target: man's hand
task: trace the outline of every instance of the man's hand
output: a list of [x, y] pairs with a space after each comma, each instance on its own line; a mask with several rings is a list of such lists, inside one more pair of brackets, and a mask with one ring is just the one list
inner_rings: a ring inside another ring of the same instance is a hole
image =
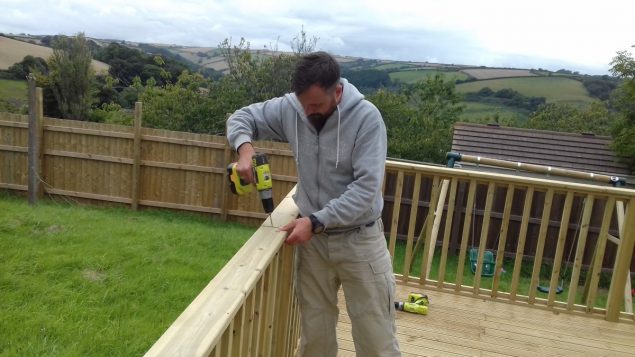
[[247, 142], [240, 146], [238, 150], [239, 158], [236, 169], [238, 173], [240, 178], [244, 181], [248, 183], [254, 183], [253, 170], [253, 166], [252, 159], [255, 154], [255, 151], [251, 143]]
[[279, 231], [283, 231], [290, 232], [285, 240], [286, 243], [291, 245], [303, 243], [310, 240], [313, 234], [312, 231], [312, 225], [310, 219], [307, 217], [299, 218], [280, 228], [279, 227]]

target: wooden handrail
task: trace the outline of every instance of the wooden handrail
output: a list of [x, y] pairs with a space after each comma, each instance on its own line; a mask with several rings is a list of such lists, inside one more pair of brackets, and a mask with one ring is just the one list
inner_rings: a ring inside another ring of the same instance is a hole
[[[288, 223], [297, 216], [298, 211], [291, 197], [293, 189], [272, 213], [272, 219], [276, 226], [272, 227], [268, 218], [262, 225], [155, 343], [144, 356], [161, 356], [258, 355], [293, 356], [299, 335], [299, 314], [293, 312], [297, 310], [293, 289], [293, 247], [283, 244], [286, 233], [278, 231], [278, 227]], [[297, 331], [290, 337], [290, 331]]]

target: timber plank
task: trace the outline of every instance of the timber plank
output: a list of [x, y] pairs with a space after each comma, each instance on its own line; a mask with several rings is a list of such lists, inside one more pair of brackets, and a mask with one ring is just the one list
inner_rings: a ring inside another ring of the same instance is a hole
[[[485, 298], [477, 298], [441, 291], [418, 288], [411, 285], [397, 284], [396, 300], [405, 298], [411, 291], [425, 291], [430, 296], [430, 306], [428, 315], [417, 315], [399, 311], [396, 313], [397, 335], [403, 356], [535, 356], [635, 356], [635, 325], [627, 322], [616, 323], [597, 318], [564, 312], [558, 313], [533, 307], [507, 303]], [[350, 331], [350, 320], [347, 315], [343, 293], [339, 293], [340, 313], [337, 333], [341, 356], [354, 356], [354, 346]]]

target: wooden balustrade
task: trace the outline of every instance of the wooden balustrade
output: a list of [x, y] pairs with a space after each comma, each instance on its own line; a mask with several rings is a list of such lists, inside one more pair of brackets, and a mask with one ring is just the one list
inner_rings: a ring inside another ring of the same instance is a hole
[[[403, 269], [396, 275], [399, 283], [427, 290], [432, 289], [561, 311], [604, 317], [608, 320], [633, 319], [632, 312], [623, 312], [624, 291], [635, 243], [635, 191], [624, 189], [416, 164], [388, 161], [386, 165], [387, 174], [396, 174], [393, 208], [389, 209], [391, 225], [388, 235], [388, 247], [395, 260], [399, 221], [408, 219]], [[266, 220], [251, 238], [147, 352], [145, 356], [172, 356], [177, 355], [200, 356], [294, 356], [300, 333], [299, 312], [293, 289], [293, 247], [283, 244], [284, 235]], [[611, 273], [606, 306], [596, 307], [601, 268], [610, 244], [616, 245], [614, 267]], [[509, 234], [518, 234], [509, 289], [501, 289], [501, 273]], [[292, 190], [275, 210], [272, 217], [277, 228], [297, 217], [297, 208], [291, 198]], [[493, 232], [495, 232], [495, 275], [491, 278], [482, 278], [485, 252]], [[450, 238], [454, 230], [460, 238], [456, 274], [452, 280], [447, 277], [451, 252]], [[478, 248], [477, 266], [472, 285], [466, 285], [467, 272], [468, 247]], [[540, 216], [540, 227], [535, 246], [529, 248], [527, 238], [529, 221]], [[566, 294], [556, 297], [561, 273], [567, 263], [572, 266]], [[575, 199], [580, 200], [579, 229], [573, 237], [568, 232]], [[603, 218], [597, 239], [590, 239], [589, 228], [593, 212], [600, 212]], [[496, 195], [505, 197], [500, 223], [495, 222], [492, 214]], [[520, 291], [523, 264], [530, 273], [528, 291]], [[552, 267], [549, 279], [541, 278], [542, 262], [549, 256]], [[411, 175], [415, 182], [412, 193], [403, 194], [404, 180]], [[515, 208], [522, 216], [519, 226], [511, 230], [510, 219]], [[478, 206], [483, 206], [483, 218], [477, 231], [473, 214]], [[592, 261], [585, 265], [583, 254], [588, 244], [594, 244]], [[535, 289], [544, 280], [550, 292], [545, 296], [538, 296]], [[618, 220], [619, 231], [616, 238], [609, 233], [613, 220]], [[583, 272], [586, 276], [582, 299], [577, 296]], [[440, 250], [435, 276], [431, 275], [436, 249]], [[560, 223], [556, 232], [549, 228], [555, 213]], [[478, 189], [486, 190], [485, 202], [477, 202]], [[554, 209], [555, 196], [564, 196], [562, 207]], [[410, 209], [401, 211], [403, 197], [410, 199]], [[419, 201], [427, 199], [427, 212], [419, 212]], [[526, 251], [534, 252], [534, 261], [522, 261]], [[565, 257], [567, 250], [576, 255], [569, 263]], [[467, 186], [467, 194], [458, 195], [460, 185]], [[419, 269], [419, 276], [413, 276], [414, 267]], [[416, 259], [421, 259], [420, 267], [413, 265]]]
[[[394, 258], [397, 239], [397, 225], [407, 219], [407, 228], [403, 269], [397, 277], [401, 283], [452, 291], [457, 293], [527, 304], [550, 309], [601, 315], [612, 322], [622, 318], [633, 318], [632, 310], [621, 308], [624, 301], [630, 302], [624, 288], [628, 278], [635, 239], [635, 191], [626, 189], [458, 169], [387, 161], [387, 173], [396, 176], [395, 192], [385, 192], [394, 196], [390, 219], [391, 225], [388, 245]], [[504, 292], [500, 287], [504, 257], [509, 234], [518, 234], [516, 252], [511, 273], [511, 283]], [[612, 253], [615, 264], [610, 274], [610, 286], [605, 306], [596, 306], [603, 260]], [[468, 252], [468, 247], [478, 250], [476, 268], [471, 285], [466, 285]], [[401, 210], [405, 177], [414, 178], [410, 207], [405, 213]], [[495, 252], [494, 276], [490, 280], [483, 277], [485, 252], [489, 249]], [[535, 246], [526, 245], [529, 221], [540, 216], [540, 227]], [[593, 211], [602, 216], [599, 232], [593, 240], [589, 239], [589, 222]], [[494, 196], [505, 197], [501, 216], [494, 225], [492, 216]], [[569, 226], [572, 222], [574, 200], [579, 203], [579, 230], [570, 235]], [[447, 277], [448, 255], [458, 253], [455, 278]], [[457, 252], [450, 251], [449, 238], [453, 231], [460, 236], [460, 247]], [[528, 290], [520, 291], [523, 264], [530, 273]], [[557, 294], [561, 283], [563, 268], [571, 271], [564, 294]], [[511, 230], [510, 219], [513, 207], [522, 215], [520, 225]], [[585, 247], [594, 244], [592, 262], [583, 265]], [[436, 276], [431, 276], [431, 265], [436, 249], [440, 250]], [[477, 229], [473, 214], [477, 207], [483, 208], [482, 218]], [[457, 197], [457, 188], [460, 184], [468, 187], [466, 197]], [[418, 276], [413, 276], [413, 263], [417, 257], [421, 262]], [[428, 201], [427, 211], [421, 215], [419, 202], [422, 197]], [[476, 202], [478, 189], [486, 190], [485, 202]], [[545, 261], [552, 265], [548, 279], [543, 278]], [[619, 226], [618, 238], [609, 232], [616, 220]], [[583, 294], [578, 295], [582, 275], [586, 275]], [[554, 196], [559, 196], [561, 204], [554, 208]], [[554, 219], [560, 223], [558, 229], [549, 226]], [[533, 262], [522, 258], [533, 255]], [[539, 286], [548, 293], [537, 292]], [[422, 225], [417, 223], [417, 218], [425, 221]]]
[[273, 228], [268, 218], [263, 224], [156, 342], [145, 355], [150, 356], [294, 356], [300, 331], [298, 306], [294, 293], [294, 248], [283, 243], [285, 236], [284, 232], [278, 232], [277, 227], [288, 223], [297, 216], [297, 209], [291, 197], [292, 191], [278, 206], [272, 215]]

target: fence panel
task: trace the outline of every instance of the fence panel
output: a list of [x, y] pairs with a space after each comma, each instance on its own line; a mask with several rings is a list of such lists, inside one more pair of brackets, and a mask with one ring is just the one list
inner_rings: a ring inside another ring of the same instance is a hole
[[[239, 197], [230, 194], [226, 174], [227, 164], [237, 158], [228, 145], [225, 137], [146, 128], [141, 128], [136, 136], [134, 127], [48, 118], [43, 118], [42, 168], [38, 176], [47, 195], [69, 197], [75, 200], [88, 200], [94, 204], [128, 204], [135, 208], [137, 204], [143, 207], [157, 207], [207, 213], [252, 225], [260, 224], [265, 216], [257, 192]], [[0, 113], [0, 188], [22, 191], [27, 191], [28, 175], [28, 116]], [[295, 164], [287, 143], [255, 142], [256, 151], [267, 153], [273, 177], [273, 201], [279, 203], [297, 182]], [[135, 168], [137, 161], [139, 169], [135, 176]], [[139, 155], [138, 159], [134, 156], [137, 149]]]

